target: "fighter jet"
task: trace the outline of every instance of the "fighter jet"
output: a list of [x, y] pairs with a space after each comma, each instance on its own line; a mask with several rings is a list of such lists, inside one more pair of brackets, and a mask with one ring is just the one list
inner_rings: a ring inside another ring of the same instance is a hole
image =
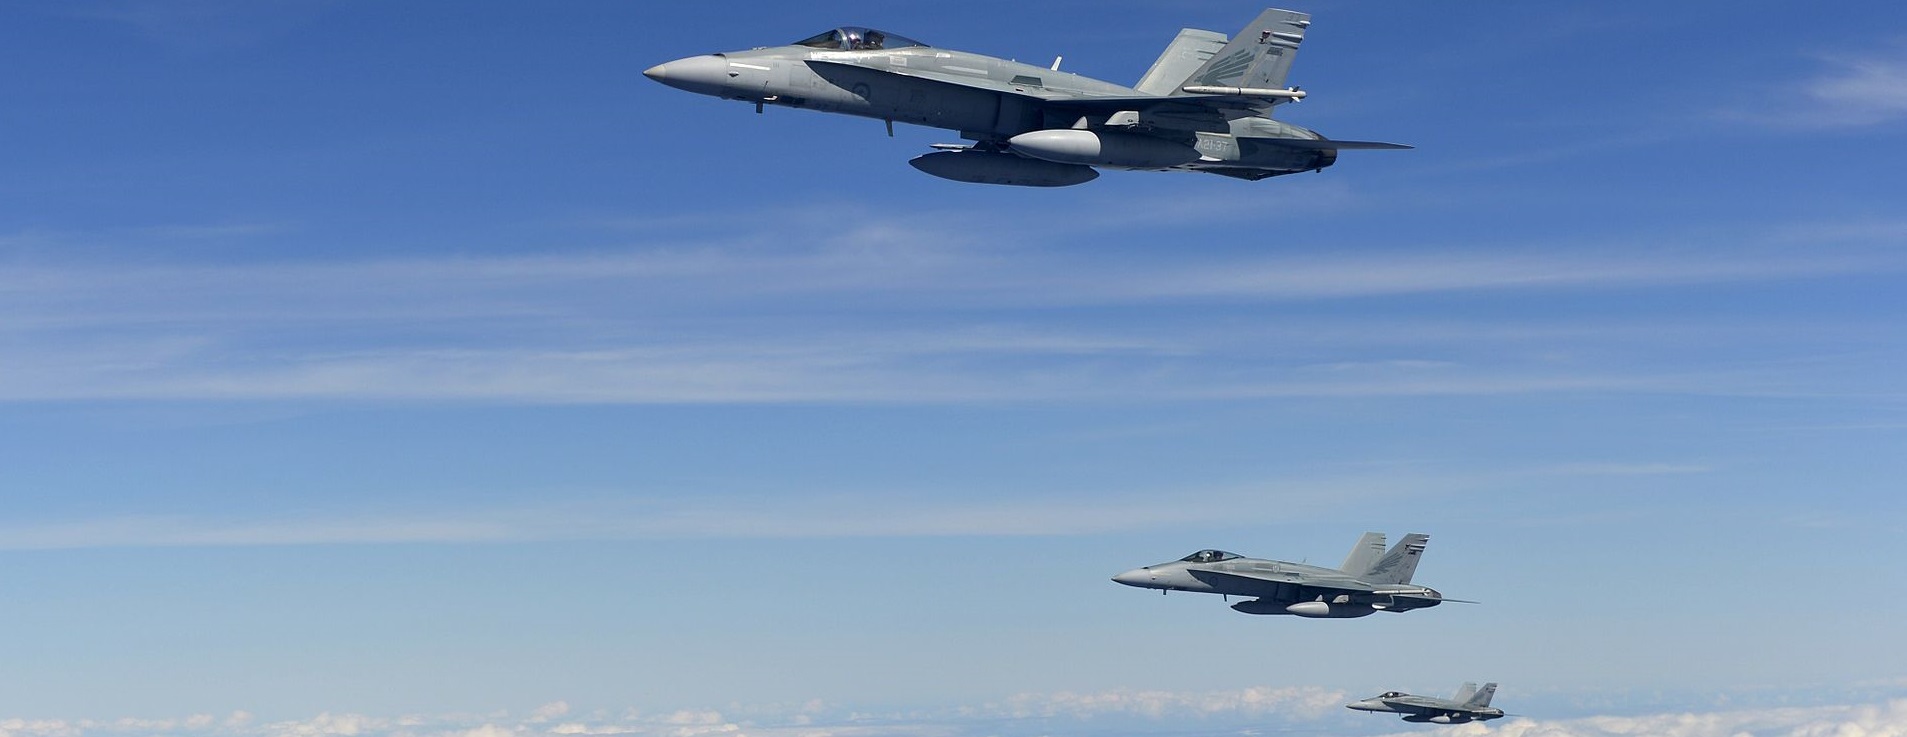
[[1269, 8], [1236, 36], [1184, 28], [1134, 87], [1128, 87], [1059, 70], [1059, 58], [1049, 68], [933, 46], [898, 34], [857, 26], [838, 27], [788, 45], [694, 56], [657, 65], [642, 73], [651, 79], [690, 92], [753, 103], [758, 114], [767, 104], [885, 120], [890, 137], [895, 121], [955, 131], [969, 143], [934, 144], [940, 151], [915, 158], [909, 163], [925, 173], [962, 182], [1051, 187], [1081, 184], [1099, 176], [1095, 168], [1134, 170], [1190, 170], [1249, 180], [1328, 168], [1342, 149], [1410, 149], [1401, 144], [1330, 140], [1311, 130], [1272, 119], [1273, 106], [1305, 99], [1306, 91], [1285, 85], [1288, 72], [1310, 23], [1308, 14]]
[[1488, 706], [1498, 686], [1494, 682], [1486, 683], [1480, 691], [1474, 683], [1466, 682], [1451, 699], [1420, 696], [1394, 691], [1346, 705], [1348, 709], [1403, 714], [1403, 721], [1423, 723], [1456, 724], [1500, 718], [1505, 716], [1503, 710]]
[[1436, 606], [1446, 601], [1437, 590], [1409, 584], [1428, 540], [1428, 535], [1411, 533], [1386, 552], [1384, 533], [1367, 532], [1338, 569], [1288, 562], [1249, 558], [1221, 550], [1202, 550], [1175, 561], [1130, 570], [1113, 577], [1113, 581], [1134, 587], [1200, 592], [1254, 598], [1231, 605], [1242, 613], [1268, 615], [1288, 614], [1312, 618], [1351, 618], [1367, 616], [1377, 611], [1400, 612]]

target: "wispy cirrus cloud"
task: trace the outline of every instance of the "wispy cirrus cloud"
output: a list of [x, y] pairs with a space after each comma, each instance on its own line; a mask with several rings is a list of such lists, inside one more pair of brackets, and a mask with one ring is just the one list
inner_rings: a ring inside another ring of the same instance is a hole
[[[1907, 44], [1897, 44], [1890, 47], [1863, 52], [1839, 50], [1812, 54], [1813, 73], [1787, 85], [1798, 93], [1796, 99], [1775, 100], [1764, 86], [1744, 91], [1736, 96], [1742, 99], [1720, 113], [1723, 118], [1772, 128], [1803, 129], [1851, 129], [1878, 126], [1907, 120]], [[1779, 114], [1769, 114], [1771, 108], [1779, 108]]]
[[307, 23], [328, 8], [316, 0], [270, 0], [266, 2], [231, 2], [227, 0], [186, 0], [158, 5], [120, 0], [77, 0], [51, 7], [43, 11], [126, 25], [151, 41], [172, 47], [200, 51], [216, 50], [254, 45], [290, 32]]
[[1888, 52], [1860, 55], [1837, 54], [1822, 57], [1827, 69], [1820, 75], [1804, 84], [1803, 90], [1816, 107], [1801, 111], [1802, 118], [1820, 125], [1843, 126], [1862, 126], [1884, 124], [1907, 119], [1907, 47]]
[[1048, 242], [1092, 241], [1108, 227], [1176, 227], [1146, 219], [1109, 226], [1097, 218], [999, 219], [955, 226], [962, 217], [931, 213], [827, 219], [768, 239], [756, 228], [703, 221], [615, 225], [624, 246], [505, 256], [421, 256], [229, 263], [63, 256], [62, 243], [97, 239], [280, 239], [296, 230], [284, 225], [137, 228], [100, 235], [32, 233], [0, 240], [10, 253], [0, 280], [0, 401], [139, 399], [458, 401], [529, 403], [884, 402], [1092, 401], [1111, 398], [1173, 401], [1291, 397], [1501, 395], [1561, 392], [1803, 394], [1816, 390], [1772, 367], [1714, 369], [1668, 361], [1667, 347], [1726, 340], [1739, 326], [1554, 322], [1504, 326], [1501, 321], [1344, 318], [1305, 305], [1487, 294], [1540, 298], [1563, 291], [1625, 290], [1869, 275], [1907, 268], [1891, 244], [1904, 226], [1894, 222], [1762, 231], [1733, 240], [1728, 259], [1691, 246], [1581, 243], [1568, 248], [1456, 246], [1220, 252], [1189, 260], [1173, 250], [1107, 256], [1091, 249], [1044, 247]]
[[482, 508], [467, 504], [396, 511], [337, 509], [288, 515], [228, 513], [116, 515], [73, 519], [14, 519], [0, 524], [0, 550], [168, 547], [225, 547], [410, 543], [463, 544], [563, 540], [673, 540], [1048, 536], [1085, 535], [1142, 530], [1283, 523], [1410, 498], [1469, 496], [1537, 480], [1699, 474], [1713, 469], [1692, 463], [1639, 462], [1635, 463], [1567, 463], [1464, 472], [1422, 467], [1361, 467], [1232, 484], [1154, 488], [1107, 489], [977, 498], [972, 494], [916, 489], [884, 489], [860, 492], [812, 491], [794, 497], [705, 488], [696, 494], [625, 490], [613, 494], [539, 493], [535, 503]]
[[[1686, 249], [1597, 246], [1563, 249], [1380, 249], [1312, 255], [1239, 252], [1186, 260], [1175, 253], [1105, 257], [1090, 251], [1001, 246], [984, 230], [931, 228], [868, 217], [846, 231], [760, 243], [741, 233], [533, 256], [445, 256], [225, 264], [48, 258], [59, 236], [24, 237], [0, 279], [0, 401], [115, 399], [336, 399], [555, 403], [1076, 401], [1114, 397], [1171, 400], [1306, 396], [1366, 396], [1688, 391], [1778, 394], [1808, 391], [1780, 378], [1627, 362], [1604, 365], [1554, 358], [1588, 343], [1664, 343], [1675, 325], [1502, 324], [1280, 315], [1307, 302], [1415, 298], [1457, 293], [1526, 294], [1790, 280], [1888, 272], [1907, 266], [1887, 244], [1899, 224], [1756, 235], [1724, 260]], [[215, 228], [216, 238], [277, 237], [277, 226], [258, 231]], [[1725, 339], [1728, 330], [1690, 325], [1682, 338]], [[1217, 305], [1231, 315], [1223, 321], [1204, 313]], [[1104, 316], [1143, 307], [1142, 318]]]

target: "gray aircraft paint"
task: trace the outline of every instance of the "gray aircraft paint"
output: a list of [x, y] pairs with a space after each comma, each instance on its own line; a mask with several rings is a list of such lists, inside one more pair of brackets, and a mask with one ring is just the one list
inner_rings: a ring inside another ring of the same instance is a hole
[[1246, 614], [1287, 614], [1311, 618], [1357, 618], [1380, 611], [1401, 612], [1436, 606], [1446, 601], [1438, 591], [1410, 583], [1429, 536], [1412, 532], [1386, 552], [1384, 534], [1370, 531], [1361, 538], [1338, 569], [1281, 561], [1250, 558], [1219, 550], [1202, 550], [1180, 559], [1130, 570], [1113, 577], [1112, 581], [1134, 587], [1249, 597], [1231, 607]]
[[1164, 96], [1175, 92], [1226, 45], [1228, 39], [1224, 34], [1196, 29], [1182, 29], [1179, 34], [1142, 77], [1134, 89], [1142, 94]]
[[[1183, 29], [1134, 88], [1062, 71], [983, 55], [933, 47], [897, 35], [859, 27], [842, 27], [790, 45], [695, 56], [660, 64], [643, 72], [647, 77], [684, 91], [753, 103], [852, 115], [956, 131], [972, 144], [944, 144], [913, 164], [927, 173], [961, 181], [1032, 186], [1064, 186], [1092, 180], [1087, 173], [1053, 166], [1146, 170], [1190, 170], [1251, 180], [1330, 167], [1341, 149], [1408, 149], [1400, 144], [1329, 140], [1311, 130], [1271, 119], [1273, 106], [1303, 98], [1303, 91], [1281, 89], [1309, 21], [1307, 14], [1268, 9], [1235, 37], [1194, 29]], [[1079, 131], [1021, 138], [1042, 131]], [[947, 154], [976, 156], [954, 162]]]
[[1346, 705], [1350, 710], [1402, 714], [1405, 721], [1454, 724], [1495, 719], [1505, 716], [1503, 710], [1489, 706], [1499, 684], [1491, 682], [1478, 689], [1474, 683], [1465, 683], [1451, 699], [1415, 695], [1394, 691]]

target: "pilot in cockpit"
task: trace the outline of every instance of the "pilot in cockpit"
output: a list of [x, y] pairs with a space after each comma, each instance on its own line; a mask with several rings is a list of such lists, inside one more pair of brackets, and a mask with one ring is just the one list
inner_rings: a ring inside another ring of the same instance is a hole
[[1223, 559], [1223, 554], [1219, 551], [1207, 549], [1196, 552], [1181, 560], [1196, 563], [1207, 563], [1216, 562]]

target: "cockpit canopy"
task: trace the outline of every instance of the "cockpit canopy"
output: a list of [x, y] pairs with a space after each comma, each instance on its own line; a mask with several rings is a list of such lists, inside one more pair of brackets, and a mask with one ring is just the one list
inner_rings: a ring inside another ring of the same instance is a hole
[[1378, 698], [1387, 699], [1396, 698], [1404, 696], [1404, 693], [1396, 691], [1389, 691], [1384, 693]]
[[1210, 563], [1240, 558], [1240, 555], [1220, 550], [1209, 549], [1196, 552], [1181, 559], [1182, 562], [1203, 563]]
[[797, 42], [795, 45], [828, 50], [876, 50], [912, 47], [925, 47], [925, 44], [903, 36], [869, 28], [849, 26], [831, 30]]

